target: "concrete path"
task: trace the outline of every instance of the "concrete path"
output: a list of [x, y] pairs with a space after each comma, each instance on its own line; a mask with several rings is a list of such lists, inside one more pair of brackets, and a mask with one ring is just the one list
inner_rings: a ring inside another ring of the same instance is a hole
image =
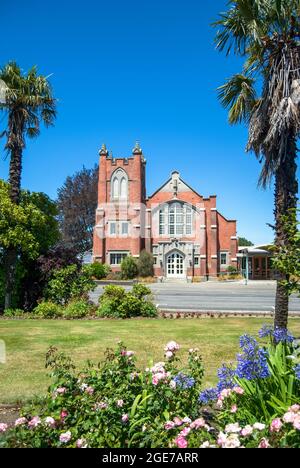
[[[161, 310], [200, 311], [226, 312], [230, 311], [235, 312], [271, 313], [274, 311], [275, 299], [276, 283], [271, 281], [256, 282], [251, 280], [246, 287], [244, 281], [223, 283], [217, 282], [205, 282], [197, 284], [189, 284], [181, 282], [163, 283], [156, 283], [149, 286], [153, 293], [155, 302]], [[290, 300], [290, 312], [296, 312], [300, 313], [300, 298], [293, 296]], [[103, 286], [98, 286], [96, 290], [91, 294], [91, 299], [96, 302], [103, 291]], [[127, 291], [132, 287], [126, 287]]]

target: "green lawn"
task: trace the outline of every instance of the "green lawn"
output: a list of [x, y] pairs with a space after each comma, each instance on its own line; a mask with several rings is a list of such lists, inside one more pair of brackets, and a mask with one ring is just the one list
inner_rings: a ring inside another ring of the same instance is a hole
[[[139, 364], [145, 367], [150, 359], [163, 360], [163, 347], [169, 341], [174, 339], [181, 344], [182, 348], [180, 354], [192, 347], [200, 347], [206, 370], [206, 385], [214, 384], [216, 371], [222, 362], [230, 362], [234, 357], [238, 349], [238, 337], [244, 333], [257, 333], [262, 324], [269, 321], [265, 319], [237, 318], [211, 319], [171, 320], [158, 319], [154, 320], [147, 319], [122, 321], [105, 320], [101, 321], [10, 320], [0, 320], [0, 339], [5, 340], [7, 355], [7, 364], [0, 364], [0, 403], [9, 403], [27, 400], [35, 394], [43, 394], [49, 384], [50, 380], [44, 367], [46, 351], [51, 344], [71, 355], [77, 363], [81, 363], [88, 359], [96, 361], [102, 360], [104, 350], [108, 347], [115, 347], [117, 341], [122, 340], [128, 347], [137, 353]], [[300, 319], [291, 319], [289, 328], [298, 336], [300, 335]]]

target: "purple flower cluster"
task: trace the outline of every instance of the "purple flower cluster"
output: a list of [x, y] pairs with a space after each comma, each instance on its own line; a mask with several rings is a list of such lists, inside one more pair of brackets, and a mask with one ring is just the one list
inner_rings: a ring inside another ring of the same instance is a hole
[[293, 336], [287, 329], [275, 328], [273, 335], [275, 344], [277, 344], [281, 342], [286, 343], [291, 343], [294, 341], [294, 337]]
[[221, 368], [219, 368], [217, 374], [219, 379], [217, 387], [218, 394], [220, 394], [222, 390], [232, 388], [236, 385], [234, 381], [234, 378], [236, 374], [235, 370], [233, 368], [223, 364]]
[[195, 384], [195, 379], [180, 372], [177, 376], [173, 379], [176, 384], [176, 387], [182, 389], [187, 389], [192, 388]]
[[237, 355], [237, 362], [236, 375], [240, 378], [244, 378], [248, 380], [253, 380], [259, 378], [266, 378], [270, 376], [270, 374], [267, 362], [268, 353], [264, 348], [260, 348], [256, 340], [252, 337], [248, 335], [243, 335], [240, 339], [240, 346], [243, 352]]
[[300, 380], [300, 364], [297, 364], [294, 369], [296, 377], [296, 378]]
[[215, 388], [210, 388], [205, 390], [200, 393], [198, 401], [203, 404], [207, 404], [216, 400], [217, 400], [218, 396], [218, 390]]
[[277, 327], [275, 329], [272, 327], [268, 325], [264, 325], [260, 331], [259, 332], [259, 337], [262, 338], [268, 337], [272, 339], [273, 339], [275, 344], [283, 343], [287, 343], [291, 344], [294, 340], [294, 338], [292, 334], [286, 329]]

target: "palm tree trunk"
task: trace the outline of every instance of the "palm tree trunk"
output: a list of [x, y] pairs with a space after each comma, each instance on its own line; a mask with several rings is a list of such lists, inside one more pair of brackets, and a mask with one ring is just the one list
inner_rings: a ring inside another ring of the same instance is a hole
[[[296, 137], [292, 134], [286, 137], [287, 145], [286, 157], [276, 172], [275, 181], [275, 230], [276, 228], [275, 245], [278, 247], [288, 245], [289, 239], [286, 233], [282, 216], [287, 215], [289, 209], [296, 208], [297, 204], [298, 183], [297, 182], [297, 167], [296, 160], [297, 156]], [[289, 296], [285, 288], [282, 284], [282, 279], [290, 279], [286, 276], [282, 275], [277, 279], [277, 284], [275, 308], [275, 319], [274, 326], [285, 329], [287, 328], [288, 321], [289, 301]]]
[[[10, 247], [4, 250], [4, 261], [5, 283], [5, 309], [11, 308], [13, 304], [13, 294], [15, 283], [15, 274], [16, 266], [18, 255], [17, 249], [13, 247]], [[11, 154], [9, 174], [10, 193], [10, 197], [13, 203], [18, 204], [20, 203], [21, 187], [22, 156], [22, 148], [18, 147], [11, 150]]]

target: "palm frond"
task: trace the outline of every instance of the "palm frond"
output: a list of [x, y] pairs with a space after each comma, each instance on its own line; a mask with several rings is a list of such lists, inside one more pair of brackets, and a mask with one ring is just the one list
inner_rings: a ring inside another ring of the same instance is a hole
[[248, 76], [241, 74], [237, 74], [227, 80], [225, 84], [218, 88], [218, 97], [224, 108], [229, 109], [229, 123], [234, 124], [244, 121], [248, 122], [251, 116], [251, 113], [257, 101], [255, 86], [255, 80]]

